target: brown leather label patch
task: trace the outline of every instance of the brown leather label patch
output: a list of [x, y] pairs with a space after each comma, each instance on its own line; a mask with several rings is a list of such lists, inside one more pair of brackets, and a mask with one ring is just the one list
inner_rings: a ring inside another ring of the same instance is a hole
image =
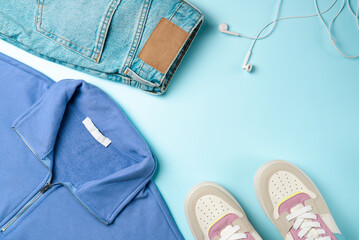
[[189, 33], [188, 33], [179, 27], [175, 24], [163, 17], [151, 34], [140, 53], [139, 58], [147, 64], [154, 68], [163, 74], [167, 72], [172, 63], [189, 37]]

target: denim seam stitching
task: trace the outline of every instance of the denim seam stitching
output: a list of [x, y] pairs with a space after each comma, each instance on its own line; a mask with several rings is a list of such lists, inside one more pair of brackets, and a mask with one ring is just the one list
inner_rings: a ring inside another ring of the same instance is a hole
[[[170, 18], [172, 20], [173, 18], [177, 13], [182, 6], [183, 6], [184, 2], [182, 0], [182, 2], [176, 10], [172, 15]], [[163, 74], [163, 75], [160, 80], [160, 84], [161, 82], [160, 86], [162, 85], [163, 81], [166, 76], [166, 74]], [[196, 26], [197, 26], [198, 22], [198, 19], [194, 25], [191, 30]], [[164, 85], [164, 89], [166, 89], [169, 83], [169, 80], [166, 85], [165, 87]], [[174, 73], [172, 73], [169, 78], [171, 78], [172, 77]], [[190, 34], [189, 36], [186, 41], [188, 41], [189, 37], [190, 39]], [[191, 33], [191, 31], [187, 32], [190, 33]], [[176, 57], [178, 55], [177, 53]], [[173, 64], [172, 62], [171, 66]]]
[[[104, 47], [104, 42], [109, 29], [110, 25], [112, 21], [113, 16], [117, 8], [118, 7], [122, 0], [113, 0], [104, 20], [104, 22], [102, 25], [101, 31], [99, 37], [99, 38], [96, 44], [95, 49], [98, 49], [99, 53], [99, 54], [97, 57], [96, 61], [98, 61], [98, 59], [101, 55], [101, 53]], [[105, 23], [106, 21], [106, 26], [104, 29]], [[111, 7], [111, 11], [109, 11], [110, 9]], [[101, 41], [101, 45], [100, 43]]]
[[[171, 79], [173, 76], [180, 63], [180, 61], [175, 65], [174, 70], [170, 75], [168, 78]], [[201, 15], [198, 20], [196, 22], [192, 28], [190, 32], [191, 33], [194, 28], [194, 27], [198, 26], [199, 23], [202, 19]], [[164, 88], [162, 88], [163, 90], [167, 89], [168, 86], [170, 82], [170, 79], [169, 82], [168, 80], [164, 86], [161, 86]], [[191, 44], [187, 46], [185, 50], [184, 48], [185, 52], [189, 49], [189, 48]], [[161, 80], [162, 81], [166, 76], [165, 74]], [[188, 42], [188, 39], [191, 39], [191, 35], [187, 40]]]
[[136, 30], [135, 36], [133, 40], [131, 48], [127, 56], [126, 55], [125, 63], [121, 71], [123, 74], [125, 70], [125, 68], [129, 66], [128, 61], [130, 60], [128, 60], [132, 52], [133, 47], [135, 43], [138, 30], [140, 25], [139, 22], [141, 21], [142, 14], [145, 4], [142, 6], [141, 15], [141, 16], [140, 16]]
[[[39, 26], [40, 29], [46, 32], [55, 37], [57, 37], [77, 46], [84, 49], [94, 53], [98, 53], [98, 51], [95, 47], [95, 50], [91, 50], [82, 46], [79, 45], [58, 35], [47, 31], [47, 30], [41, 27], [42, 22], [43, 18], [43, 8], [45, 0], [40, 0], [38, 3], [38, 8], [39, 6], [40, 1], [42, 1], [41, 8], [41, 12], [40, 17], [41, 15]], [[107, 10], [104, 21], [102, 24], [100, 33], [101, 32], [100, 36], [102, 34], [103, 28], [105, 24], [105, 22], [108, 18], [109, 10], [114, 7], [112, 6], [115, 0], [113, 0], [110, 5], [110, 6]], [[98, 40], [96, 44], [97, 45], [100, 40]], [[39, 15], [36, 16], [39, 17]]]
[[202, 16], [199, 16], [198, 20], [196, 22], [192, 27], [189, 32], [190, 33], [192, 33], [194, 29], [199, 23], [202, 19], [203, 20]]
[[183, 6], [184, 2], [183, 2], [180, 4], [179, 5], [175, 11], [169, 19], [171, 21], [173, 18], [177, 13], [179, 9]]
[[[199, 16], [195, 24], [194, 24], [189, 32], [190, 33], [192, 33], [193, 29], [197, 26], [198, 26], [199, 22], [203, 19], [202, 14], [195, 8], [187, 2], [186, 1], [182, 1], [181, 8], [183, 5], [183, 3], [185, 3], [192, 7], [199, 15]], [[160, 80], [160, 84], [157, 86], [163, 91], [167, 88], [170, 82], [170, 80], [164, 83], [163, 82], [163, 81], [166, 76], [166, 74], [163, 74], [162, 78]], [[143, 86], [147, 86], [136, 81], [131, 79], [130, 81], [134, 81], [138, 83], [138, 88], [145, 90], [146, 92], [158, 94], [154, 90], [154, 89], [151, 90], [147, 89], [143, 89], [142, 85]], [[168, 78], [171, 79], [173, 76], [175, 71], [173, 71]], [[171, 16], [171, 20], [176, 13], [177, 13], [180, 8], [178, 8], [175, 13]], [[179, 62], [178, 62], [175, 67], [175, 69], [178, 68], [179, 64]], [[188, 46], [185, 51], [187, 51], [189, 47], [190, 46]], [[192, 36], [189, 36], [188, 40]]]
[[[184, 2], [182, 2], [177, 8], [174, 13], [170, 16], [169, 20], [171, 21], [181, 7], [183, 6]], [[162, 86], [161, 85], [166, 74], [162, 74], [164, 75], [159, 79], [159, 84], [156, 85], [156, 87]], [[140, 75], [140, 73], [144, 65], [145, 64], [149, 66], [148, 64], [143, 61], [143, 60], [139, 58], [142, 62], [140, 70], [139, 69], [138, 75]], [[157, 28], [158, 25], [157, 25], [153, 31]], [[158, 73], [157, 69], [153, 68], [157, 71]], [[142, 85], [141, 82], [140, 85]]]
[[[151, 87], [158, 87], [161, 85], [159, 84], [153, 83], [150, 81], [144, 78], [143, 78], [136, 73], [134, 71], [127, 67], [125, 71], [126, 74], [128, 74], [128, 72], [132, 72], [130, 73], [136, 75], [133, 77], [130, 75], [129, 75], [132, 79], [140, 84]], [[138, 79], [138, 80], [136, 79], [137, 77]]]
[[185, 0], [181, 0], [182, 2], [187, 4], [188, 5], [200, 15], [200, 17], [201, 19], [203, 14], [193, 5]]
[[146, 23], [148, 14], [152, 0], [145, 0], [144, 4], [143, 4], [136, 31], [135, 36], [133, 40], [131, 48], [128, 55], [127, 55], [124, 66], [123, 66], [121, 71], [122, 73], [125, 71], [126, 67], [130, 67], [130, 64], [131, 66], [135, 54], [137, 50], [139, 44], [142, 37], [143, 32], [145, 24]]
[[[50, 35], [52, 35], [56, 38], [59, 38], [63, 40], [79, 47], [91, 52], [95, 51], [93, 50], [91, 50], [82, 46], [80, 46], [75, 43], [74, 43], [71, 41], [59, 36], [59, 35], [52, 33], [41, 27], [43, 20], [43, 4], [45, 0], [39, 0], [38, 5], [38, 9], [40, 9], [42, 10], [38, 11], [37, 17], [38, 18], [36, 19], [41, 21], [36, 21], [36, 27], [46, 32]], [[40, 6], [40, 1], [42, 2], [41, 7], [41, 9]], [[54, 40], [57, 42], [55, 39]]]
[[[39, 8], [40, 10], [39, 5], [41, 0], [39, 0], [37, 14], [35, 24], [35, 31], [53, 41], [69, 50], [71, 50], [75, 52], [88, 59], [93, 60], [93, 59], [78, 51], [70, 47], [63, 44], [64, 43], [59, 42], [54, 38], [53, 38], [42, 32], [39, 30], [42, 30], [46, 32], [46, 30], [42, 29], [38, 29], [37, 25], [39, 24], [38, 21], [43, 19], [39, 19], [38, 15], [40, 15]], [[68, 41], [66, 40], [64, 39], [64, 41]], [[87, 50], [90, 51], [92, 50]], [[75, 43], [74, 45], [76, 45]], [[50, 33], [49, 34], [50, 36]]]
[[[97, 40], [95, 44], [94, 51], [79, 45], [56, 34], [52, 33], [41, 27], [43, 18], [43, 8], [45, 1], [46, 0], [39, 0], [38, 3], [38, 12], [36, 18], [36, 23], [35, 30], [36, 30], [41, 34], [45, 35], [59, 44], [68, 48], [86, 57], [96, 61], [97, 63], [98, 58], [101, 54], [101, 52], [99, 48], [99, 44], [102, 50], [103, 48], [105, 36], [104, 38], [104, 32], [109, 29], [108, 28], [110, 24], [110, 20], [112, 17], [115, 11], [115, 9], [114, 5], [116, 0], [112, 0], [110, 7], [109, 6], [105, 15], [105, 18], [101, 26], [101, 30]], [[86, 56], [82, 53], [74, 49], [69, 46], [67, 46], [57, 40], [57, 39], [61, 39], [64, 41], [74, 45], [90, 52], [91, 57], [87, 56]], [[47, 33], [47, 34], [40, 32], [40, 30], [41, 30]], [[40, 1], [41, 3], [41, 11], [39, 11], [40, 7]], [[118, 5], [121, 1], [122, 0], [118, 0]], [[103, 27], [106, 25], [106, 28]], [[111, 14], [111, 16], [108, 15]], [[49, 36], [46, 35], [48, 34]]]
[[141, 72], [145, 63], [145, 62], [141, 60], [142, 62], [140, 68], [138, 72], [138, 74], [139, 76]]
[[136, 51], [137, 52], [139, 44], [140, 44], [144, 30], [148, 16], [149, 11], [152, 0], [148, 0], [146, 6], [147, 4], [146, 9], [143, 10], [146, 12], [143, 12], [141, 18], [140, 17], [141, 30], [140, 28], [141, 33], [138, 33], [137, 43], [133, 50], [133, 54], [130, 60], [129, 66], [130, 65], [131, 65], [135, 56]]
[[[110, 78], [110, 80], [117, 82], [125, 81], [126, 80], [128, 81], [130, 78], [119, 73], [114, 74], [105, 72], [101, 72], [100, 70], [93, 69], [80, 66], [70, 63], [47, 56], [46, 55], [39, 52], [13, 38], [6, 33], [0, 31], [0, 35], [1, 34], [6, 37], [2, 38], [4, 39], [8, 39], [11, 41], [23, 46], [27, 49], [29, 49], [31, 54], [31, 51], [35, 53], [35, 56], [39, 56], [49, 61], [64, 65], [66, 67], [71, 67], [78, 71], [79, 71], [79, 69], [84, 71], [89, 74], [94, 75], [98, 77], [98, 76], [91, 72], [102, 73], [103, 73], [110, 76], [117, 76], [121, 79], [114, 79]], [[65, 48], [69, 51], [71, 49]]]
[[[85, 47], [77, 45], [77, 44], [69, 40], [59, 36], [59, 35], [52, 33], [45, 29], [41, 27], [43, 20], [43, 3], [40, 8], [38, 4], [39, 9], [41, 9], [37, 16], [37, 18], [39, 18], [38, 26], [35, 26], [42, 30], [49, 34], [49, 35], [53, 35], [56, 38], [59, 38], [63, 40], [79, 47], [91, 52], [95, 51], [93, 50], [91, 50]], [[41, 0], [39, 1], [43, 1], [45, 0]], [[55, 39], [53, 40], [57, 41]]]

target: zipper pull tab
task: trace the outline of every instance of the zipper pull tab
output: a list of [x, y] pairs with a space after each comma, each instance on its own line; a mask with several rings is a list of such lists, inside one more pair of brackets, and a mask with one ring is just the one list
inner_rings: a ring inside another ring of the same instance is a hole
[[53, 186], [51, 184], [47, 184], [40, 190], [41, 194], [43, 194], [51, 188]]

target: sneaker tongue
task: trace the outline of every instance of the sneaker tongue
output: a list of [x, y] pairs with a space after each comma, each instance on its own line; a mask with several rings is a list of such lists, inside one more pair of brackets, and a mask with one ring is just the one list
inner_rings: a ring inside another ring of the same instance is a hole
[[294, 207], [290, 209], [291, 214], [292, 213], [297, 210], [303, 207], [304, 207], [304, 205], [300, 203], [300, 204], [295, 205]]
[[220, 233], [221, 238], [222, 237], [230, 232], [230, 231], [233, 227], [230, 225], [226, 226]]

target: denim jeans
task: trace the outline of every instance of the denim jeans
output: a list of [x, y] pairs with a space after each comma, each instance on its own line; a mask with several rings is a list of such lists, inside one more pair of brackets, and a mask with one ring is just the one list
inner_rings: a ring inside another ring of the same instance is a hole
[[161, 94], [165, 92], [172, 77], [201, 24], [203, 20], [203, 16], [200, 11], [190, 4], [181, 0], [41, 0], [9, 0], [0, 2], [0, 37], [5, 40], [36, 55], [57, 63], [103, 78], [125, 83], [155, 94]]

